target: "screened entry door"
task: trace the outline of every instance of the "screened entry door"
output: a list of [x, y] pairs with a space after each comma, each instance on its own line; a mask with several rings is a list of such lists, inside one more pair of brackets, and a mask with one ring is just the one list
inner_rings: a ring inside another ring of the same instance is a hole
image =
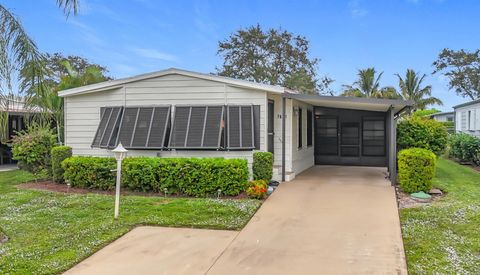
[[340, 137], [341, 135], [340, 151], [340, 155], [346, 157], [358, 157], [360, 154], [360, 130], [359, 123], [342, 123], [341, 126]]
[[274, 101], [269, 100], [268, 103], [268, 139], [267, 143], [268, 149], [269, 152], [274, 153]]

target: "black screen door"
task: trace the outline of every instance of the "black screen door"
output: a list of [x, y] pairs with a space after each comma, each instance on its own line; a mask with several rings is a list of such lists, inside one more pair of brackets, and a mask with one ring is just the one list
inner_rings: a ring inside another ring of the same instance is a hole
[[356, 157], [360, 156], [360, 142], [359, 123], [341, 123], [341, 137], [340, 150], [341, 156]]
[[316, 143], [315, 150], [317, 155], [338, 155], [338, 121], [337, 117], [331, 116], [322, 116], [316, 115], [315, 118], [317, 131], [315, 145]]
[[268, 127], [267, 131], [268, 137], [268, 141], [267, 148], [269, 152], [274, 153], [274, 103], [273, 101], [269, 101], [268, 104]]

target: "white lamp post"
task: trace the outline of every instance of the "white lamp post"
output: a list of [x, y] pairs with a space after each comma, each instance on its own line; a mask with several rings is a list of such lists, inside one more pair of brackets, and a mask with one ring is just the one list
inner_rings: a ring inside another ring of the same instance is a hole
[[114, 218], [117, 219], [119, 215], [120, 194], [121, 179], [121, 175], [122, 169], [121, 171], [122, 164], [122, 160], [126, 157], [128, 150], [127, 150], [123, 147], [121, 143], [119, 143], [117, 147], [113, 150], [112, 151], [114, 154], [117, 161], [116, 178], [116, 186], [115, 205]]

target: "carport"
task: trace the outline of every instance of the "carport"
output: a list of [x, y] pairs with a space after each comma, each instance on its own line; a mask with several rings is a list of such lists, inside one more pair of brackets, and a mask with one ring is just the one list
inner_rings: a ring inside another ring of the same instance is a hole
[[412, 102], [403, 100], [387, 99], [343, 97], [333, 96], [309, 95], [294, 93], [284, 93], [284, 101], [291, 99], [314, 106], [314, 159], [315, 165], [331, 165], [364, 166], [387, 167], [392, 184], [395, 184], [396, 174], [396, 121], [402, 112], [412, 106]]

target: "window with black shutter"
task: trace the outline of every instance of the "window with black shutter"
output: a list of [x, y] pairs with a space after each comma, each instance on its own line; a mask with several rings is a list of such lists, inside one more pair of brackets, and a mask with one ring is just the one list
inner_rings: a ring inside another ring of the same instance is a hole
[[313, 144], [313, 113], [311, 110], [307, 110], [307, 146], [312, 146]]
[[221, 139], [224, 122], [224, 106], [177, 106], [175, 109], [174, 121], [170, 135], [169, 148], [178, 149], [219, 149], [221, 146]]
[[385, 156], [385, 121], [383, 117], [363, 117], [362, 146], [362, 155], [367, 156]]
[[117, 144], [120, 143], [126, 148], [137, 149], [160, 149], [164, 148], [167, 130], [170, 123], [170, 106], [152, 106], [148, 107], [125, 107], [124, 113], [119, 127], [118, 134]]
[[101, 115], [100, 122], [98, 127], [93, 141], [91, 146], [99, 148], [111, 148], [114, 144], [117, 136], [118, 130], [119, 125], [123, 111], [123, 107], [106, 107], [101, 109]]
[[303, 144], [303, 125], [302, 110], [300, 107], [298, 110], [298, 148], [302, 148]]
[[255, 109], [255, 106], [251, 105], [243, 105], [239, 106], [233, 105], [227, 105], [227, 149], [253, 149], [257, 147], [255, 135], [259, 127], [256, 122], [258, 115], [259, 109]]

